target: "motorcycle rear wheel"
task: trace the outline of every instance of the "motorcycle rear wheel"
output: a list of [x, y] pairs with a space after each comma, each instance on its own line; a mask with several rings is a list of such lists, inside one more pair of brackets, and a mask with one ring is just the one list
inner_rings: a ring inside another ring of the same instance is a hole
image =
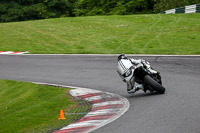
[[159, 93], [160, 94], [164, 94], [165, 93], [165, 89], [162, 85], [157, 82], [151, 77], [149, 75], [145, 75], [147, 76], [144, 76], [143, 81], [153, 89]]

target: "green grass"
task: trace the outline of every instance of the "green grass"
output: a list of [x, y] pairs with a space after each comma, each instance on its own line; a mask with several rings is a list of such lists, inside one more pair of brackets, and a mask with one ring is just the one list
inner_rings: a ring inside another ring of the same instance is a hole
[[134, 54], [200, 54], [200, 49], [199, 45], [200, 41], [200, 14], [156, 14], [152, 15], [137, 15], [115, 16], [95, 16], [85, 17], [63, 18], [21, 22], [7, 23], [0, 23], [0, 51], [6, 51], [10, 50], [15, 51], [28, 51], [32, 53], [50, 54], [54, 53], [61, 54], [69, 54], [73, 53], [82, 54], [117, 54], [121, 53]]
[[74, 106], [79, 107], [75, 101], [71, 99], [68, 93], [69, 89], [59, 88], [41, 85], [38, 85], [30, 83], [14, 81], [4, 80], [0, 80], [0, 133], [21, 133], [25, 132], [27, 133], [32, 132], [30, 133], [37, 132], [51, 132], [62, 127], [67, 125], [77, 117], [75, 115], [65, 116], [68, 119], [64, 120], [58, 120], [60, 111], [62, 109], [65, 111], [70, 108]]

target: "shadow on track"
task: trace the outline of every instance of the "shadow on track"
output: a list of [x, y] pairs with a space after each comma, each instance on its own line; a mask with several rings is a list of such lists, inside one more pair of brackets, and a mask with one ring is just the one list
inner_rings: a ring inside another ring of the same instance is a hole
[[148, 97], [153, 96], [162, 95], [157, 93], [158, 92], [154, 92], [150, 93], [148, 92], [146, 93], [138, 93], [137, 95], [137, 93], [133, 95], [125, 96], [128, 98], [135, 98]]

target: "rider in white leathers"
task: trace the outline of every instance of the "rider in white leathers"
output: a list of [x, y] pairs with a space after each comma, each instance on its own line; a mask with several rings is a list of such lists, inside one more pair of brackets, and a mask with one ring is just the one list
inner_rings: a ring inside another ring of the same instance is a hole
[[130, 94], [132, 94], [141, 89], [142, 90], [144, 90], [144, 86], [141, 84], [136, 83], [135, 80], [134, 73], [135, 69], [141, 66], [144, 66], [145, 64], [146, 69], [147, 69], [152, 73], [157, 73], [157, 71], [155, 71], [155, 70], [151, 68], [150, 63], [142, 59], [134, 59], [126, 57], [124, 54], [118, 56], [118, 62], [117, 71], [120, 76], [121, 77], [123, 81], [127, 83], [127, 92]]

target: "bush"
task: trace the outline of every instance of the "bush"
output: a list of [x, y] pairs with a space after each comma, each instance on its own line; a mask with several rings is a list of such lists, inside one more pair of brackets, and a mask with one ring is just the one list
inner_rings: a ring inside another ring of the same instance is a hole
[[77, 5], [76, 8], [77, 8], [75, 11], [76, 16], [95, 15], [122, 15], [129, 14], [148, 13], [152, 13], [153, 9], [153, 1], [149, 0], [80, 0], [75, 4]]
[[0, 3], [0, 22], [22, 21], [27, 20], [42, 19], [49, 18], [62, 17], [66, 17], [83, 16], [106, 15], [121, 15], [130, 14], [153, 13], [158, 13], [165, 10], [174, 8], [193, 4], [200, 3], [200, 0], [1, 0]]
[[30, 0], [4, 0], [0, 2], [0, 22], [22, 21], [27, 20], [33, 20], [38, 19], [51, 18], [65, 16], [74, 16], [73, 12], [74, 8], [73, 0]]

